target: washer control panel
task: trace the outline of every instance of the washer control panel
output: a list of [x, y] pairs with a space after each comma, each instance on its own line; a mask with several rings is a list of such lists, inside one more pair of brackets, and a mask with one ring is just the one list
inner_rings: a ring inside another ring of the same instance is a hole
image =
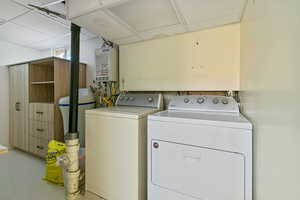
[[125, 94], [120, 94], [116, 102], [116, 106], [132, 106], [145, 107], [149, 107], [161, 109], [163, 108], [163, 99], [162, 94], [158, 93], [123, 93]]
[[188, 95], [184, 96], [177, 96], [172, 100], [171, 101], [168, 107], [169, 110], [187, 110], [194, 111], [213, 112], [226, 112], [239, 113], [239, 107], [237, 102], [231, 97], [222, 96], [214, 95]]

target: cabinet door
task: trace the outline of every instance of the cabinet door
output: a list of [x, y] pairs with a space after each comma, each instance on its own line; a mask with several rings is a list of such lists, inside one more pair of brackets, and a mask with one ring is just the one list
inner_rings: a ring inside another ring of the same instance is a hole
[[26, 151], [28, 150], [28, 64], [20, 65], [11, 67], [9, 72], [10, 76], [10, 142], [12, 146]]

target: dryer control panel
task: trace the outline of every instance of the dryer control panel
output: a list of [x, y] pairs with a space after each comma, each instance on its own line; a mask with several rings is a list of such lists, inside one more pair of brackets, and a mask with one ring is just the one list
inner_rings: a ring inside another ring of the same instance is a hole
[[131, 106], [148, 107], [162, 109], [163, 107], [163, 99], [162, 94], [158, 93], [123, 93], [125, 94], [120, 94], [116, 102], [116, 106]]
[[230, 97], [214, 95], [186, 95], [184, 96], [177, 96], [172, 100], [171, 101], [168, 107], [168, 110], [187, 110], [192, 111], [211, 112], [222, 112], [239, 113], [239, 108], [238, 104], [235, 100], [234, 98]]

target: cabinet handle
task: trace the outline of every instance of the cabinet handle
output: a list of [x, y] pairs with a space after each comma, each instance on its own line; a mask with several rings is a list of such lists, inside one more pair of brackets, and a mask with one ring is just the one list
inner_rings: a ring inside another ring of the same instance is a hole
[[16, 102], [15, 107], [16, 112], [17, 111], [21, 111], [21, 103], [20, 102]]
[[36, 147], [39, 149], [43, 150], [45, 148], [42, 146], [37, 145]]
[[43, 129], [36, 129], [37, 131], [42, 132], [45, 130]]
[[43, 112], [39, 111], [37, 111], [36, 114], [41, 114], [42, 116]]

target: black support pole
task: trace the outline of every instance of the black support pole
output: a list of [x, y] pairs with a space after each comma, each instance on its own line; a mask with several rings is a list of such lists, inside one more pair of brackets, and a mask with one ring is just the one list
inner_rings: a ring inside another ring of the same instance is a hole
[[69, 121], [69, 133], [68, 138], [73, 139], [78, 138], [78, 98], [79, 76], [79, 67], [80, 61], [79, 63], [80, 42], [80, 27], [72, 23], [71, 26], [71, 65], [70, 92], [70, 100]]

